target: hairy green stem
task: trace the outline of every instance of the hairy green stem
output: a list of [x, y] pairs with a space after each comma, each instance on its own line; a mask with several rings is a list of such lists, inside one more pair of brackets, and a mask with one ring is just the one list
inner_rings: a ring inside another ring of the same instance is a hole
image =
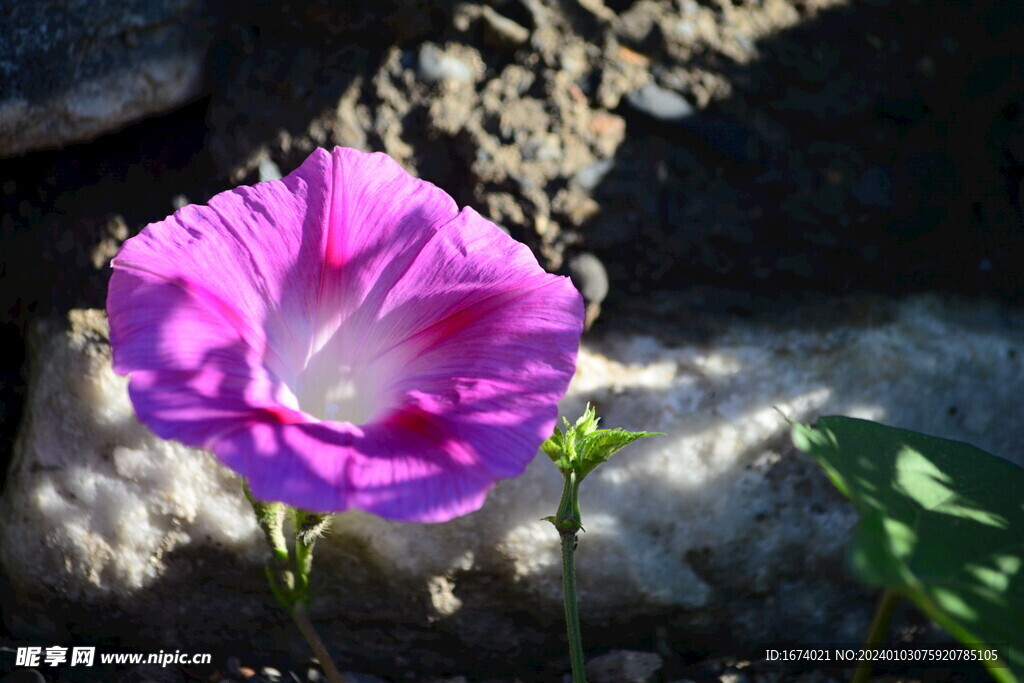
[[243, 487], [243, 492], [255, 512], [258, 524], [264, 534], [272, 553], [274, 561], [287, 564], [288, 558], [288, 551], [283, 529], [283, 522], [286, 515], [285, 505], [277, 502], [267, 503], [254, 499], [246, 483]]
[[[899, 598], [899, 594], [890, 589], [885, 589], [880, 596], [864, 645], [865, 649], [878, 647], [881, 643], [887, 630], [895, 606]], [[866, 683], [870, 678], [873, 668], [873, 659], [867, 658], [861, 660], [855, 668], [851, 683]]]
[[[328, 526], [329, 516], [290, 508], [281, 503], [265, 503], [254, 498], [246, 485], [243, 490], [254, 510], [259, 525], [271, 549], [271, 559], [265, 567], [265, 571], [270, 589], [281, 606], [290, 614], [317, 658], [330, 683], [343, 683], [344, 679], [334, 663], [328, 651], [308, 616], [309, 582], [312, 566], [312, 553], [315, 542]], [[284, 520], [290, 516], [293, 524], [292, 533], [287, 536], [284, 531]]]
[[329, 522], [329, 517], [322, 515], [294, 509], [294, 525], [295, 529], [294, 544], [294, 553], [295, 595], [298, 600], [308, 601], [307, 594], [312, 566], [313, 548], [316, 541], [326, 528]]

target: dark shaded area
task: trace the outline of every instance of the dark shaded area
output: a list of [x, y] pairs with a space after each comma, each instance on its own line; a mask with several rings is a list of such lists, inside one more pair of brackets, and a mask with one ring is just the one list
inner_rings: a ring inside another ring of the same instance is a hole
[[199, 203], [226, 186], [218, 180], [203, 146], [206, 129], [204, 119], [207, 102], [201, 101], [168, 115], [141, 123], [95, 142], [0, 161], [0, 338], [5, 352], [0, 356], [0, 466], [5, 476], [24, 397], [24, 335], [29, 319], [62, 313], [74, 308], [103, 308], [110, 263], [122, 241], [148, 223], [167, 216], [183, 198]]
[[[734, 93], [680, 121], [662, 121], [627, 104], [622, 109], [631, 133], [616, 156], [616, 166], [594, 194], [605, 208], [585, 230], [617, 237], [593, 246], [606, 261], [613, 280], [611, 308], [643, 306], [653, 290], [667, 295], [681, 287], [712, 285], [757, 296], [875, 292], [894, 296], [920, 290], [949, 291], [1019, 303], [1024, 289], [1024, 226], [1021, 219], [1023, 59], [1011, 38], [1024, 26], [1024, 13], [1016, 3], [919, 3], [861, 2], [830, 9], [792, 29], [758, 41], [759, 60], [741, 65], [712, 54], [703, 66], [728, 78]], [[656, 191], [637, 192], [637, 177], [656, 178]], [[653, 70], [659, 81], [670, 82], [675, 74]]]

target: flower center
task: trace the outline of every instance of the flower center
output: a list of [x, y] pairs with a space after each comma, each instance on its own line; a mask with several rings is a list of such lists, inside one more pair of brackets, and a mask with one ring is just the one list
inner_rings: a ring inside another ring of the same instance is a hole
[[295, 393], [300, 409], [322, 420], [343, 421], [358, 425], [368, 422], [384, 405], [382, 399], [390, 379], [378, 364], [358, 365], [347, 362], [329, 348], [325, 348], [312, 357], [306, 367], [299, 375]]
[[[325, 387], [313, 387], [312, 396], [299, 397], [300, 403], [308, 412], [324, 420], [346, 421], [359, 424], [367, 420], [372, 413], [365, 400], [365, 392], [360, 392], [358, 384], [351, 371], [347, 373], [343, 371], [342, 376], [336, 382]], [[309, 402], [309, 409], [305, 408], [304, 398]]]

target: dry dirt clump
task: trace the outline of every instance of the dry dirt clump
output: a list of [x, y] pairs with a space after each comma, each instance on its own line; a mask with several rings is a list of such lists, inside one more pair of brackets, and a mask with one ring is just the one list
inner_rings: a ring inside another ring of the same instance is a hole
[[[626, 135], [626, 121], [615, 110], [624, 98], [651, 80], [652, 59], [623, 43], [643, 47], [649, 34], [672, 21], [670, 3], [639, 2], [621, 18], [603, 4], [564, 5], [533, 1], [489, 4], [462, 3], [448, 7], [450, 25], [430, 40], [357, 50], [365, 68], [347, 78], [339, 98], [322, 102], [321, 112], [297, 136], [287, 129], [263, 130], [264, 141], [253, 140], [238, 123], [241, 115], [231, 95], [223, 107], [215, 96], [212, 112], [215, 150], [226, 175], [238, 179], [251, 172], [266, 153], [279, 158], [297, 149], [300, 155], [316, 144], [340, 144], [385, 151], [414, 171], [444, 184], [535, 248], [550, 268], [560, 267], [565, 246], [582, 243], [577, 229], [600, 211], [591, 193], [613, 166], [615, 154]], [[282, 38], [279, 44], [250, 46], [262, 53], [260, 69], [240, 68], [227, 91], [246, 89], [251, 97], [251, 77], [278, 81], [273, 53], [292, 54], [295, 48]], [[699, 85], [695, 89], [705, 104], [710, 100], [710, 88]], [[698, 15], [712, 12], [698, 7]], [[685, 48], [675, 49], [685, 59]], [[330, 74], [330, 64], [319, 69]]]

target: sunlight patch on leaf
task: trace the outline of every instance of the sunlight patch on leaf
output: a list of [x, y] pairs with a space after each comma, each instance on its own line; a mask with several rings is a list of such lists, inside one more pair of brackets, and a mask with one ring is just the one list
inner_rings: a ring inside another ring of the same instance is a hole
[[813, 457], [862, 517], [850, 547], [850, 560], [856, 574], [866, 582], [901, 593], [963, 643], [997, 645], [1009, 668], [989, 668], [999, 680], [1013, 680], [1024, 675], [1024, 507], [1020, 502], [1024, 486], [1024, 469], [970, 445], [847, 417], [824, 417], [812, 426], [793, 425], [793, 444]]

